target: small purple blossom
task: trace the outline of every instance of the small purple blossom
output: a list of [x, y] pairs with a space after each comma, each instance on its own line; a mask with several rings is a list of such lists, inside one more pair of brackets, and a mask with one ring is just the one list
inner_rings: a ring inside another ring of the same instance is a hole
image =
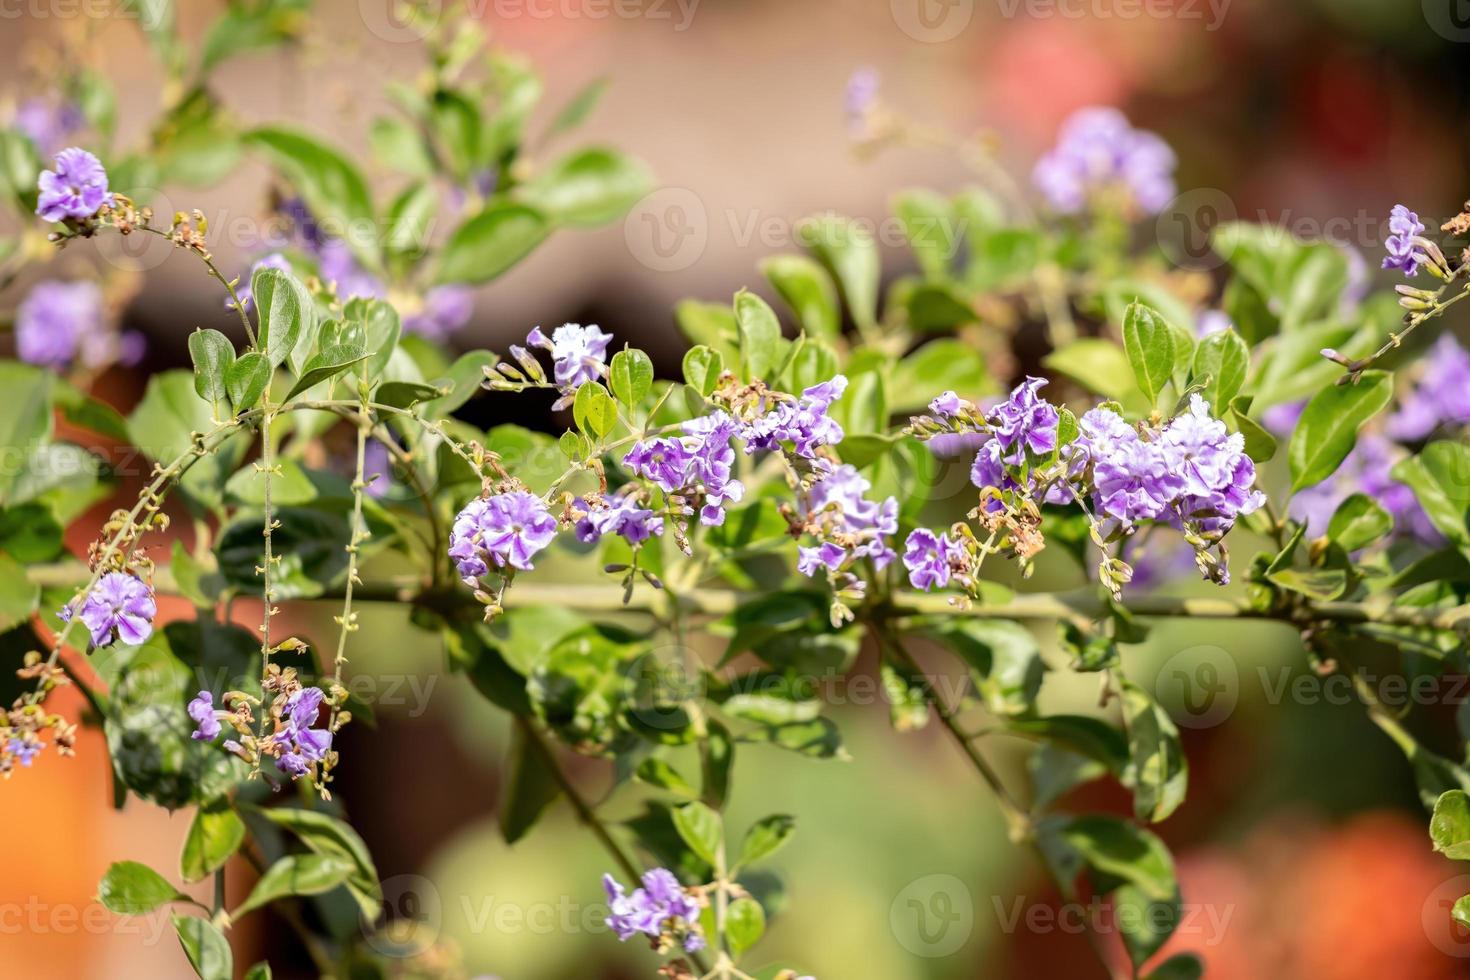
[[684, 947], [687, 952], [696, 952], [704, 947], [704, 938], [698, 930], [699, 905], [683, 888], [671, 871], [658, 867], [642, 875], [642, 887], [627, 895], [623, 886], [608, 873], [603, 876], [602, 882], [610, 913], [605, 921], [620, 941], [626, 941], [638, 933], [656, 939], [679, 928], [685, 930]]
[[586, 516], [577, 522], [575, 529], [578, 539], [587, 543], [595, 542], [608, 534], [618, 534], [632, 544], [639, 544], [653, 536], [662, 536], [664, 528], [664, 518], [655, 515], [653, 511], [640, 507], [630, 493], [608, 498], [606, 507], [587, 510]]
[[957, 415], [963, 410], [964, 402], [953, 390], [947, 390], [929, 402], [929, 412], [934, 416], [947, 419]]
[[1233, 324], [1228, 314], [1220, 310], [1211, 310], [1202, 311], [1197, 317], [1195, 323], [1195, 333], [1197, 337], [1202, 338], [1230, 329]]
[[449, 555], [456, 563], [462, 577], [469, 583], [488, 573], [491, 562], [497, 567], [509, 566], [522, 570], [531, 570], [534, 555], [552, 543], [558, 526], [541, 498], [524, 491], [513, 491], [470, 501], [457, 517], [451, 530]]
[[92, 218], [104, 206], [113, 201], [108, 189], [108, 175], [99, 160], [92, 154], [79, 148], [72, 147], [60, 151], [55, 158], [55, 170], [42, 171], [38, 180], [39, 195], [36, 213], [44, 220], [56, 222], [69, 219], [79, 221]]
[[1133, 128], [1121, 112], [1108, 106], [1080, 109], [1063, 123], [1056, 146], [1039, 159], [1032, 173], [1033, 183], [1054, 209], [1067, 215], [1083, 211], [1096, 191], [1122, 187], [1133, 203], [1146, 214], [1157, 214], [1177, 192], [1173, 176], [1177, 161], [1170, 147], [1154, 133]]
[[282, 710], [282, 728], [274, 736], [277, 741], [291, 746], [289, 754], [297, 757], [292, 763], [322, 761], [330, 750], [333, 738], [332, 732], [325, 728], [313, 728], [313, 724], [325, 699], [324, 691], [315, 687], [305, 687], [296, 691], [289, 696]]
[[837, 375], [826, 381], [806, 388], [798, 399], [780, 401], [772, 408], [742, 428], [740, 433], [747, 453], [778, 450], [785, 444], [790, 444], [795, 454], [808, 459], [814, 458], [816, 449], [839, 444], [845, 436], [842, 426], [828, 415], [832, 404], [842, 397], [848, 384], [846, 376]]
[[549, 339], [538, 325], [527, 336], [527, 345], [548, 350], [554, 359], [553, 375], [557, 385], [564, 395], [569, 395], [584, 383], [599, 378], [605, 366], [608, 345], [613, 335], [601, 331], [595, 324], [585, 326], [568, 323], [554, 330]]
[[846, 85], [844, 92], [844, 108], [850, 136], [855, 139], [864, 139], [870, 134], [872, 113], [877, 104], [881, 79], [879, 73], [871, 67], [862, 67], [853, 72]]
[[1399, 441], [1413, 442], [1425, 439], [1442, 426], [1456, 426], [1470, 423], [1470, 355], [1450, 333], [1444, 333], [1429, 350], [1423, 360], [1424, 370], [1415, 387], [1401, 399], [1399, 405], [1387, 421], [1386, 432]]
[[964, 550], [945, 533], [937, 535], [925, 528], [917, 528], [911, 532], [906, 540], [903, 561], [913, 587], [928, 591], [932, 588], [943, 588], [949, 583], [954, 563], [963, 559]]
[[403, 330], [407, 333], [415, 334], [437, 341], [443, 341], [470, 321], [474, 307], [474, 294], [471, 288], [460, 285], [445, 285], [432, 288], [425, 294], [422, 308], [417, 312], [406, 316], [403, 321]]
[[75, 133], [83, 128], [85, 121], [82, 111], [75, 103], [37, 97], [28, 99], [17, 108], [12, 124], [14, 128], [29, 138], [42, 156], [52, 155]]
[[1022, 462], [1022, 449], [1037, 455], [1047, 454], [1056, 450], [1057, 428], [1060, 415], [1055, 407], [1036, 393], [1049, 382], [1045, 378], [1027, 377], [1025, 381], [1014, 389], [1008, 399], [991, 410], [987, 417], [996, 439], [1003, 449], [1016, 449], [1006, 460], [1017, 465]]
[[1386, 255], [1382, 262], [1382, 269], [1397, 269], [1409, 277], [1417, 276], [1418, 269], [1427, 260], [1423, 247], [1414, 240], [1423, 235], [1425, 228], [1416, 214], [1400, 203], [1392, 208], [1389, 221], [1389, 234], [1384, 242]]
[[802, 573], [812, 577], [821, 566], [833, 572], [849, 561], [868, 557], [880, 571], [896, 557], [887, 539], [898, 530], [898, 500], [891, 496], [881, 502], [869, 500], [866, 495], [872, 486], [853, 466], [844, 464], [833, 468], [813, 484], [802, 503], [802, 514], [808, 526], [823, 541], [818, 547], [800, 549], [799, 569]]
[[33, 739], [25, 739], [13, 736], [8, 742], [6, 746], [7, 751], [24, 767], [30, 767], [35, 757], [44, 747], [42, 743]]
[[667, 493], [676, 493], [684, 486], [685, 476], [691, 457], [680, 440], [669, 438], [656, 438], [636, 443], [624, 457], [624, 463], [634, 472], [651, 481]]
[[[36, 284], [17, 310], [15, 328], [17, 357], [30, 364], [61, 368], [71, 363], [87, 350], [86, 340], [104, 337], [102, 292], [95, 282], [47, 280]], [[92, 367], [91, 361], [92, 357], [83, 357]]]
[[386, 298], [386, 289], [381, 281], [361, 266], [348, 244], [340, 239], [326, 239], [316, 251], [319, 276], [322, 280], [333, 284], [338, 298], [345, 302], [353, 298], [376, 299]]
[[[90, 632], [95, 647], [109, 646], [116, 638], [128, 645], [137, 645], [146, 641], [152, 632], [156, 606], [152, 592], [145, 583], [133, 575], [121, 572], [109, 572], [101, 577], [81, 605], [79, 617]], [[68, 619], [71, 606], [62, 610], [63, 618]]]
[[363, 491], [366, 495], [375, 499], [384, 499], [390, 492], [393, 485], [390, 450], [381, 442], [375, 439], [367, 442], [364, 448], [364, 479], [370, 481]]
[[187, 710], [189, 717], [196, 722], [196, 728], [191, 734], [192, 739], [204, 741], [213, 741], [219, 734], [222, 728], [215, 711], [212, 693], [207, 690], [201, 690], [196, 697], [188, 703]]

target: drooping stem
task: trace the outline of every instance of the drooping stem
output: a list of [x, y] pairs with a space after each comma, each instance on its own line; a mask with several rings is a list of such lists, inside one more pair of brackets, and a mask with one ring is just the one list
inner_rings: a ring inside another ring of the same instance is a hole
[[355, 467], [352, 485], [353, 509], [349, 525], [349, 539], [345, 548], [348, 558], [342, 610], [337, 619], [339, 631], [332, 676], [332, 703], [328, 731], [336, 731], [341, 708], [336, 692], [341, 687], [343, 666], [346, 662], [345, 654], [348, 636], [358, 630], [357, 614], [353, 606], [353, 590], [360, 583], [359, 570], [360, 547], [370, 537], [363, 516], [363, 498], [367, 486], [365, 470], [366, 442], [371, 421], [365, 411], [357, 419]]
[[[264, 480], [262, 493], [263, 507], [262, 529], [263, 545], [263, 563], [255, 569], [262, 580], [262, 598], [263, 604], [262, 621], [259, 629], [261, 634], [262, 684], [267, 680], [271, 653], [271, 628], [275, 595], [272, 583], [272, 569], [277, 560], [274, 554], [273, 533], [277, 526], [273, 504], [272, 479], [275, 467], [274, 450], [270, 428], [276, 415], [267, 409], [261, 424], [262, 442], [262, 460], [256, 465]], [[270, 714], [262, 704], [258, 733], [261, 743], [265, 740]], [[258, 771], [259, 759], [257, 754], [255, 765]]]

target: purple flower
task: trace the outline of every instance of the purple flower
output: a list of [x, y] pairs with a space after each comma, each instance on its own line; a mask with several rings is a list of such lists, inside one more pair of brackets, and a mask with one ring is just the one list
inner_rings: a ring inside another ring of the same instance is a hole
[[420, 335], [435, 341], [444, 341], [453, 333], [468, 323], [473, 314], [474, 302], [474, 292], [469, 287], [458, 285], [445, 285], [430, 289], [424, 297], [423, 306], [419, 311], [404, 318], [403, 327], [405, 332]]
[[1426, 438], [1442, 425], [1460, 425], [1470, 422], [1470, 355], [1450, 333], [1444, 333], [1423, 359], [1424, 367], [1423, 373], [1414, 389], [1404, 397], [1385, 425], [1387, 433], [1395, 439], [1411, 442]]
[[1228, 314], [1219, 310], [1207, 310], [1200, 313], [1196, 319], [1195, 326], [1196, 337], [1203, 338], [1230, 329], [1233, 324]]
[[656, 438], [636, 443], [624, 457], [624, 463], [635, 473], [651, 481], [667, 493], [677, 493], [684, 485], [690, 456], [680, 440], [668, 438]]
[[67, 101], [54, 101], [38, 97], [27, 100], [18, 107], [13, 120], [13, 127], [30, 139], [42, 156], [50, 156], [74, 133], [80, 130], [86, 123], [83, 114], [77, 104]]
[[538, 325], [527, 335], [527, 344], [549, 350], [554, 360], [553, 374], [557, 384], [564, 394], [572, 394], [581, 384], [599, 377], [605, 365], [607, 348], [613, 335], [600, 331], [596, 325], [583, 326], [569, 323], [554, 330], [551, 338], [547, 338]]
[[[1008, 399], [995, 407], [987, 416], [997, 441], [1007, 450], [1018, 447], [1037, 455], [1052, 453], [1056, 448], [1057, 430], [1060, 415], [1055, 407], [1036, 393], [1049, 382], [1044, 378], [1027, 377], [1025, 381], [1014, 389]], [[1018, 465], [1023, 461], [1022, 454], [1018, 451], [1011, 454], [1006, 461]]]
[[664, 529], [664, 519], [654, 515], [654, 511], [639, 507], [631, 494], [622, 494], [608, 499], [606, 508], [588, 509], [586, 516], [576, 524], [575, 531], [579, 540], [589, 543], [599, 541], [604, 535], [614, 533], [619, 534], [632, 544], [638, 544], [653, 536], [661, 536]]
[[1174, 419], [1165, 429], [1157, 442], [1171, 472], [1178, 474], [1181, 492], [1174, 503], [1180, 519], [1197, 523], [1210, 533], [1228, 531], [1238, 516], [1252, 513], [1265, 502], [1264, 494], [1254, 489], [1255, 463], [1244, 453], [1244, 437], [1239, 433], [1229, 433], [1224, 423], [1210, 416], [1208, 403], [1197, 394], [1191, 396], [1189, 410]]
[[850, 559], [870, 558], [877, 569], [882, 569], [894, 559], [895, 553], [886, 539], [898, 529], [898, 501], [890, 496], [881, 502], [871, 501], [866, 496], [872, 485], [853, 466], [844, 464], [833, 468], [813, 484], [802, 503], [802, 514], [808, 526], [823, 541], [817, 548], [801, 548], [798, 568], [802, 573], [812, 577], [821, 566], [833, 572]]
[[212, 741], [219, 735], [222, 727], [215, 712], [212, 694], [207, 690], [201, 690], [196, 697], [187, 704], [188, 716], [195, 721], [197, 726], [190, 736], [195, 740]]
[[1119, 416], [1107, 409], [1095, 408], [1086, 413], [1079, 422], [1078, 450], [1089, 458], [1093, 467], [1092, 485], [1100, 511], [1126, 528], [1136, 521], [1162, 519], [1178, 491], [1176, 474], [1171, 471], [1164, 455], [1156, 444], [1144, 441], [1135, 429]]
[[55, 158], [55, 170], [42, 171], [38, 179], [39, 196], [36, 213], [46, 221], [85, 220], [90, 218], [113, 199], [108, 189], [108, 176], [100, 161], [92, 154], [79, 148], [72, 147], [60, 151]]
[[317, 251], [318, 271], [322, 280], [333, 283], [338, 297], [344, 301], [354, 298], [385, 298], [386, 291], [381, 281], [360, 266], [350, 247], [341, 239], [327, 239]]
[[25, 767], [30, 767], [35, 757], [44, 746], [41, 742], [31, 739], [12, 737], [6, 745], [7, 751], [12, 755]]
[[1426, 255], [1415, 239], [1423, 235], [1425, 228], [1416, 214], [1400, 203], [1392, 208], [1389, 221], [1389, 234], [1385, 240], [1386, 255], [1382, 263], [1382, 269], [1398, 269], [1409, 277], [1417, 276], [1418, 269], [1426, 260]]
[[[137, 645], [146, 641], [153, 631], [152, 620], [156, 613], [156, 605], [152, 592], [146, 584], [131, 574], [120, 572], [109, 572], [101, 577], [82, 603], [79, 615], [84, 625], [90, 630], [93, 644], [98, 647], [110, 645], [116, 637], [128, 645]], [[70, 610], [69, 606], [62, 611], [65, 618]]]
[[370, 439], [364, 447], [364, 479], [371, 481], [363, 491], [366, 495], [375, 499], [382, 499], [390, 493], [393, 482], [391, 474], [391, 457], [389, 449], [380, 441]]
[[283, 729], [275, 735], [277, 739], [289, 739], [293, 744], [293, 752], [309, 762], [317, 762], [324, 759], [332, 744], [332, 733], [326, 728], [312, 728], [325, 697], [324, 692], [317, 687], [306, 687], [298, 690], [289, 696], [282, 710]]
[[810, 459], [814, 458], [817, 447], [838, 445], [844, 437], [844, 430], [828, 413], [832, 403], [841, 398], [849, 382], [844, 375], [837, 375], [830, 379], [805, 389], [799, 399], [782, 401], [743, 428], [740, 433], [748, 453], [759, 451], [776, 451], [789, 442], [795, 455]]
[[848, 81], [844, 93], [844, 107], [850, 135], [855, 139], [865, 138], [869, 134], [871, 114], [877, 103], [881, 78], [879, 73], [871, 67], [862, 67], [853, 72]]
[[1281, 403], [1265, 409], [1261, 414], [1261, 421], [1265, 428], [1278, 436], [1285, 436], [1294, 430], [1308, 402], [1304, 399], [1298, 401]]
[[609, 915], [605, 921], [621, 942], [638, 933], [657, 939], [677, 926], [688, 931], [685, 940], [685, 951], [696, 952], [703, 947], [703, 938], [698, 931], [699, 906], [697, 902], [686, 892], [672, 873], [662, 868], [656, 868], [642, 875], [642, 886], [629, 895], [620, 883], [609, 874], [603, 876], [602, 883], [609, 907]]
[[1039, 159], [1032, 173], [1033, 183], [1054, 209], [1065, 214], [1082, 212], [1095, 192], [1117, 187], [1126, 191], [1134, 205], [1152, 215], [1162, 210], [1177, 191], [1173, 177], [1177, 161], [1171, 149], [1155, 133], [1134, 129], [1120, 111], [1106, 106], [1080, 109], [1062, 125], [1057, 145]]
[[470, 501], [457, 517], [451, 530], [449, 554], [467, 583], [473, 584], [476, 579], [488, 573], [491, 561], [498, 567], [510, 566], [524, 571], [533, 568], [531, 558], [551, 543], [556, 534], [557, 524], [541, 498], [524, 491], [513, 491]]
[[934, 416], [947, 419], [952, 418], [960, 413], [963, 407], [964, 403], [954, 391], [947, 390], [929, 402], [929, 412]]
[[69, 364], [83, 351], [85, 339], [104, 337], [102, 291], [95, 282], [47, 280], [36, 284], [16, 311], [16, 353], [20, 360], [33, 364], [61, 368]]
[[824, 568], [831, 572], [839, 570], [848, 557], [846, 549], [836, 543], [828, 541], [814, 547], [798, 546], [798, 571], [809, 577], [815, 576], [819, 569]]
[[912, 586], [928, 592], [931, 588], [942, 588], [949, 583], [954, 563], [963, 559], [964, 555], [963, 549], [946, 534], [936, 535], [928, 529], [918, 528], [911, 532], [906, 540], [903, 562], [908, 571]]

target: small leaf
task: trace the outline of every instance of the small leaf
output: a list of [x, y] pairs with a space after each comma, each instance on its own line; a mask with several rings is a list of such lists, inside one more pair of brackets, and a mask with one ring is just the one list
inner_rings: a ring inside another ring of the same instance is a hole
[[1427, 445], [1418, 455], [1400, 461], [1390, 473], [1394, 479], [1412, 488], [1419, 503], [1437, 530], [1463, 552], [1470, 553], [1470, 530], [1467, 526], [1467, 516], [1470, 512], [1470, 448], [1458, 442], [1438, 441]]
[[1122, 704], [1129, 745], [1130, 762], [1123, 776], [1123, 782], [1133, 790], [1135, 814], [1139, 820], [1157, 823], [1167, 818], [1184, 800], [1188, 779], [1188, 768], [1177, 729], [1165, 710], [1141, 687], [1123, 678], [1121, 682]]
[[188, 960], [200, 980], [233, 980], [233, 958], [228, 942], [222, 932], [208, 920], [201, 918], [174, 914], [171, 919]]
[[1145, 976], [1144, 980], [1200, 980], [1204, 975], [1204, 966], [1198, 956], [1192, 953], [1180, 953], [1169, 957]]
[[1393, 529], [1394, 523], [1392, 515], [1373, 499], [1362, 493], [1353, 493], [1337, 509], [1330, 520], [1327, 536], [1346, 551], [1350, 552], [1358, 550], [1385, 536]]
[[731, 903], [726, 911], [725, 920], [725, 934], [733, 955], [738, 956], [756, 944], [763, 936], [765, 929], [765, 913], [761, 905], [752, 898], [740, 898]]
[[690, 784], [666, 761], [656, 758], [647, 758], [639, 765], [635, 772], [635, 778], [642, 782], [692, 799], [698, 797], [698, 791]]
[[245, 975], [244, 980], [272, 980], [272, 970], [267, 961], [262, 961], [251, 966]]
[[288, 393], [285, 400], [289, 401], [297, 395], [344, 372], [354, 365], [364, 361], [371, 355], [358, 344], [336, 344], [321, 351], [309, 359], [304, 366], [300, 377]]
[[1230, 404], [1230, 411], [1244, 440], [1244, 451], [1255, 463], [1264, 463], [1273, 458], [1277, 450], [1277, 441], [1274, 435], [1246, 414], [1250, 404], [1250, 398], [1236, 397]]
[[1455, 860], [1470, 860], [1470, 798], [1464, 791], [1455, 789], [1443, 793], [1435, 803], [1429, 830], [1434, 849]]
[[617, 423], [617, 409], [616, 404], [605, 388], [599, 382], [589, 381], [579, 386], [573, 404], [573, 415], [578, 428], [588, 435], [597, 439], [601, 439], [611, 432]]
[[840, 330], [840, 316], [836, 288], [829, 274], [819, 263], [805, 256], [792, 254], [774, 256], [761, 261], [761, 270], [771, 284], [796, 315], [803, 332], [812, 336], [831, 340], [836, 338]]
[[673, 823], [680, 836], [696, 856], [712, 865], [716, 864], [717, 856], [723, 837], [723, 827], [720, 815], [702, 802], [692, 802], [676, 808], [672, 812]]
[[257, 343], [272, 367], [283, 363], [296, 347], [303, 334], [309, 336], [315, 331], [316, 323], [315, 305], [305, 286], [288, 271], [270, 267], [261, 267], [254, 272], [251, 289], [258, 320]]
[[652, 179], [646, 168], [638, 161], [615, 150], [600, 148], [590, 148], [578, 151], [554, 164], [519, 188], [520, 198], [561, 224], [595, 227], [618, 219], [652, 188]]
[[350, 863], [354, 869], [348, 877], [346, 883], [366, 919], [375, 920], [379, 912], [382, 896], [377, 870], [366, 844], [353, 828], [344, 821], [323, 812], [296, 807], [274, 807], [255, 811], [265, 819], [292, 832], [304, 844], [315, 853], [336, 856]]
[[496, 278], [520, 261], [547, 237], [552, 227], [545, 215], [536, 209], [518, 204], [502, 202], [493, 204], [467, 220], [454, 231], [441, 252], [436, 280], [440, 283], [484, 283]]
[[1391, 376], [1381, 371], [1366, 371], [1356, 384], [1331, 385], [1319, 391], [1308, 403], [1288, 445], [1288, 460], [1292, 477], [1291, 493], [1318, 483], [1334, 473], [1354, 447], [1358, 429], [1387, 405], [1392, 395]]
[[1192, 376], [1194, 382], [1206, 384], [1201, 396], [1211, 405], [1214, 415], [1221, 416], [1239, 392], [1245, 381], [1249, 369], [1250, 353], [1244, 339], [1232, 328], [1218, 331], [1201, 340], [1194, 352]]
[[342, 885], [354, 870], [352, 862], [338, 855], [316, 853], [283, 857], [265, 871], [245, 902], [232, 913], [232, 918], [237, 919], [247, 913], [286, 896], [320, 894]]
[[513, 844], [525, 837], [551, 804], [560, 798], [562, 790], [552, 775], [546, 760], [537, 755], [533, 746], [518, 725], [514, 730], [503, 768], [502, 795], [499, 805], [499, 822], [503, 837], [508, 844]]
[[767, 378], [777, 362], [781, 333], [779, 321], [770, 306], [757, 295], [742, 289], [734, 298], [734, 307], [738, 328], [742, 379], [748, 381]]
[[737, 866], [745, 866], [765, 858], [776, 852], [790, 840], [795, 830], [795, 818], [784, 813], [766, 817], [754, 824], [745, 834]]
[[713, 392], [724, 369], [723, 359], [720, 352], [702, 344], [692, 347], [685, 355], [683, 361], [683, 375], [689, 385], [699, 391], [702, 396], [707, 397]]
[[272, 375], [272, 365], [261, 352], [247, 352], [239, 357], [230, 368], [225, 379], [229, 396], [238, 413], [255, 408], [269, 383]]
[[197, 882], [222, 867], [239, 848], [244, 839], [246, 830], [243, 822], [226, 801], [219, 800], [199, 808], [189, 828], [180, 858], [181, 875], [185, 882]]
[[212, 330], [197, 330], [189, 336], [188, 345], [193, 363], [195, 390], [201, 397], [217, 407], [228, 395], [226, 379], [229, 370], [235, 362], [236, 357], [233, 345], [223, 333]]
[[1175, 343], [1173, 333], [1169, 326], [1156, 311], [1136, 301], [1128, 307], [1124, 318], [1123, 333], [1126, 354], [1140, 388], [1151, 402], [1156, 402], [1159, 394], [1172, 377], [1175, 355]]
[[164, 904], [185, 899], [184, 895], [161, 875], [146, 865], [133, 861], [122, 861], [111, 865], [99, 883], [98, 900], [109, 910], [122, 915], [137, 915], [147, 913]]
[[807, 219], [797, 227], [798, 240], [831, 270], [841, 288], [853, 318], [860, 331], [869, 331], [876, 325], [878, 296], [881, 271], [877, 246], [871, 235], [855, 221], [835, 214], [826, 214]]
[[617, 352], [612, 358], [609, 367], [609, 385], [616, 398], [630, 408], [637, 406], [650, 391], [654, 375], [652, 363], [647, 354], [636, 348]]

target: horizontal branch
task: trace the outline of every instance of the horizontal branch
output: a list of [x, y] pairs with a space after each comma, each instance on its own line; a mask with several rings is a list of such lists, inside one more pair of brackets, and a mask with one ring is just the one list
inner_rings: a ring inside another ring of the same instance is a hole
[[[1392, 605], [1385, 595], [1359, 602], [1313, 602], [1295, 613], [1258, 610], [1231, 598], [1143, 595], [1129, 598], [1123, 605], [1134, 615], [1149, 618], [1244, 619], [1299, 622], [1328, 621], [1457, 630], [1470, 630], [1470, 605], [1444, 609]], [[883, 614], [887, 618], [944, 615], [1017, 620], [1095, 619], [1106, 614], [1107, 606], [1093, 589], [1066, 592], [1018, 594], [999, 602], [974, 602], [962, 608], [952, 604], [950, 595], [909, 592], [898, 593]], [[645, 612], [666, 610], [672, 597], [666, 592], [639, 582], [625, 603], [623, 586], [517, 581], [508, 592], [512, 603], [526, 605], [558, 605], [590, 612]], [[354, 589], [354, 601], [402, 603], [426, 591], [425, 581], [410, 575], [366, 581]], [[686, 613], [723, 616], [758, 594], [724, 589], [697, 589], [680, 592], [678, 599]], [[88, 569], [79, 563], [36, 565], [27, 569], [28, 580], [43, 587], [82, 586], [90, 579]], [[178, 594], [176, 583], [166, 567], [157, 568], [153, 585], [159, 594]], [[435, 593], [433, 599], [474, 603], [470, 590], [455, 586], [454, 591]], [[330, 590], [314, 600], [341, 600], [341, 590]]]

